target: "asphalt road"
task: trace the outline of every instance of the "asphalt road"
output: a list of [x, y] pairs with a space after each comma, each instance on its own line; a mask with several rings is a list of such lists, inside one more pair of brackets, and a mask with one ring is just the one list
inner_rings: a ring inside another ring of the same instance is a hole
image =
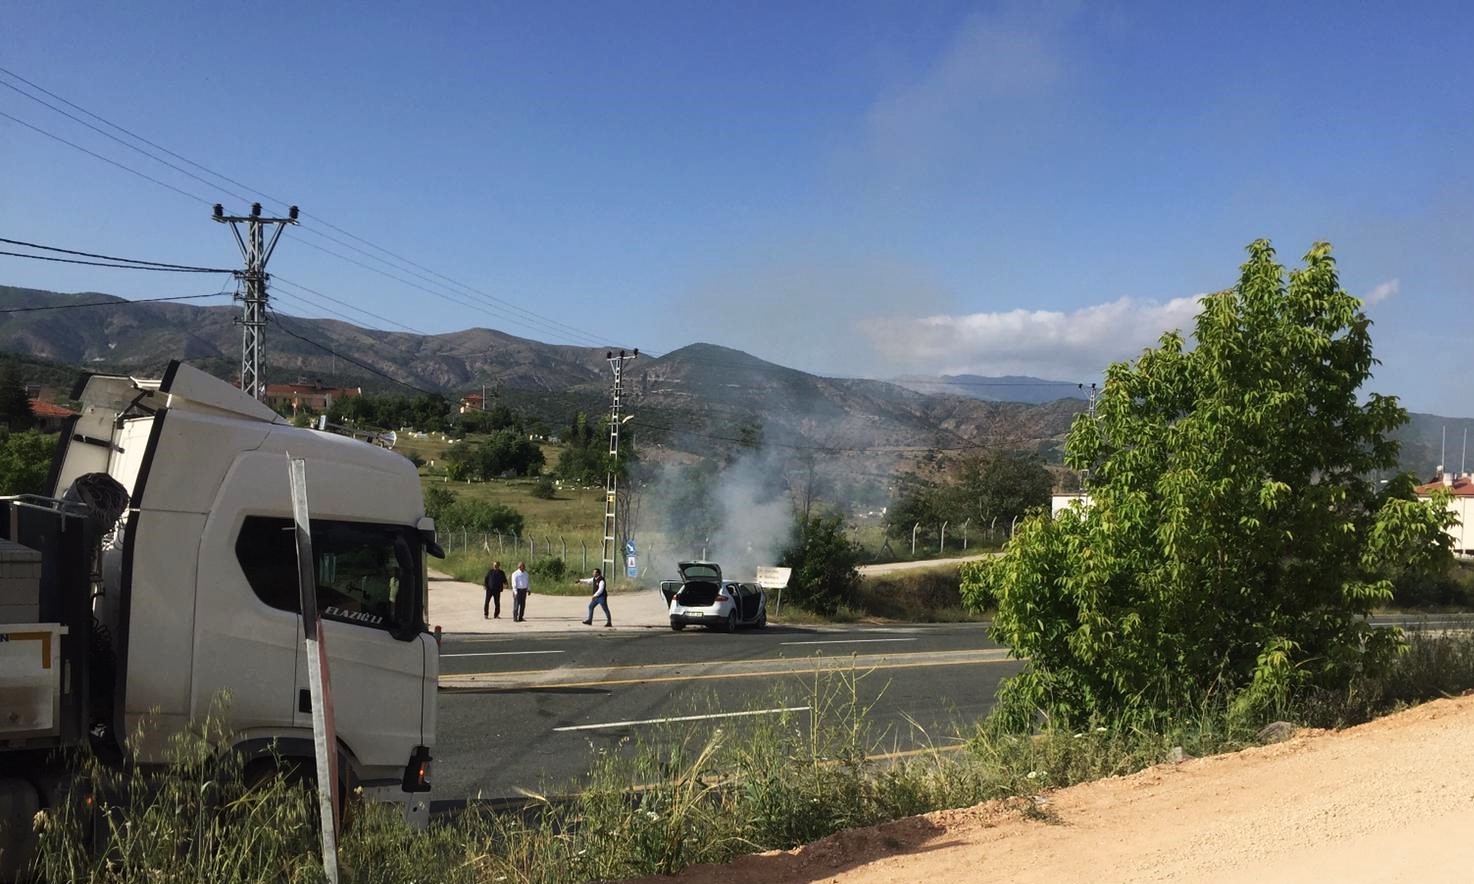
[[670, 718], [695, 717], [689, 726], [709, 726], [733, 719], [732, 713], [788, 708], [802, 721], [812, 705], [816, 671], [834, 672], [820, 681], [836, 687], [842, 677], [857, 673], [861, 701], [874, 704], [869, 716], [877, 750], [901, 751], [946, 743], [989, 710], [999, 681], [1020, 667], [987, 638], [985, 624], [901, 626], [773, 627], [728, 635], [704, 630], [578, 633], [535, 636], [446, 638], [442, 647], [434, 802], [439, 808], [465, 800], [514, 798], [522, 789], [550, 795], [569, 794], [599, 748], [618, 752], [630, 740], [659, 738]]
[[[660, 739], [663, 728], [715, 726], [750, 711], [812, 707], [816, 672], [858, 675], [861, 702], [874, 705], [868, 717], [878, 751], [901, 751], [946, 744], [988, 713], [999, 681], [1021, 668], [987, 637], [985, 624], [822, 627], [771, 627], [728, 635], [692, 627], [680, 633], [657, 629], [520, 635], [446, 637], [442, 649], [433, 808], [443, 811], [469, 800], [518, 800], [525, 790], [552, 796], [572, 793], [597, 750], [626, 751], [629, 740]], [[1436, 631], [1468, 630], [1474, 622], [1469, 615], [1390, 615], [1374, 616], [1373, 623]]]

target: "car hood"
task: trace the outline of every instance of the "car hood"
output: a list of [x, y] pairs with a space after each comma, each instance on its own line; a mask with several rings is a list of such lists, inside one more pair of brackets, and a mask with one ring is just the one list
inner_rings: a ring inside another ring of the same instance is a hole
[[719, 564], [708, 562], [680, 562], [677, 567], [683, 581], [687, 582], [702, 581], [720, 583], [722, 579], [722, 572]]

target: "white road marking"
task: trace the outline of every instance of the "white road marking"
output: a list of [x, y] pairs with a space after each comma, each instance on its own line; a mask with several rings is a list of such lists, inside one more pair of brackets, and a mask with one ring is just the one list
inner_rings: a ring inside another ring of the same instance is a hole
[[461, 657], [506, 656], [560, 654], [567, 653], [562, 650], [531, 650], [527, 651], [478, 652], [463, 653], [441, 654], [441, 658]]
[[735, 712], [660, 718], [655, 719], [626, 721], [559, 727], [552, 729], [556, 732], [564, 732], [680, 722], [784, 713], [789, 712], [811, 711], [811, 706], [799, 706]]
[[816, 645], [850, 643], [871, 643], [894, 642], [912, 642], [918, 640], [915, 638], [885, 638], [881, 639], [851, 639], [798, 641], [782, 642], [781, 645]]

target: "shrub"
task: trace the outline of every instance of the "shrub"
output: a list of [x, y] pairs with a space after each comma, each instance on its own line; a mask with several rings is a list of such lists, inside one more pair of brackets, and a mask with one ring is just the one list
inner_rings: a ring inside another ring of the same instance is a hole
[[57, 440], [57, 436], [31, 431], [7, 433], [0, 437], [0, 494], [43, 494], [50, 490], [46, 486]]
[[1394, 398], [1362, 392], [1374, 364], [1368, 321], [1358, 300], [1341, 288], [1328, 244], [1314, 245], [1301, 268], [1287, 274], [1267, 241], [1253, 242], [1236, 287], [1203, 299], [1190, 346], [1180, 331], [1169, 332], [1134, 362], [1111, 365], [1096, 410], [1076, 417], [1068, 438], [1066, 464], [1089, 473], [1090, 507], [1025, 519], [1001, 556], [979, 567], [968, 596], [977, 606], [996, 596], [995, 638], [1028, 661], [1024, 672], [1006, 681], [998, 702], [1022, 726], [1041, 708], [1062, 722], [1193, 710], [1213, 690], [1238, 696], [1247, 707], [1281, 707], [1309, 689], [1338, 689], [1393, 662], [1399, 645], [1394, 631], [1371, 626], [1364, 616], [1391, 598], [1393, 575], [1433, 567], [1449, 557], [1443, 504], [1418, 501], [1406, 476], [1379, 488], [1369, 477], [1398, 462], [1393, 432], [1407, 417]]
[[543, 477], [534, 482], [529, 492], [531, 496], [538, 499], [549, 500], [554, 499], [556, 495], [556, 489], [553, 480], [549, 477]]
[[504, 504], [496, 504], [484, 501], [457, 498], [450, 504], [442, 507], [436, 523], [437, 529], [462, 530], [478, 533], [488, 533], [521, 534], [524, 528], [524, 517], [516, 510]]
[[1446, 569], [1435, 573], [1410, 573], [1399, 576], [1394, 582], [1393, 604], [1400, 607], [1415, 608], [1427, 607], [1450, 608], [1474, 608], [1474, 566], [1459, 561]]
[[567, 564], [561, 557], [552, 557], [535, 560], [529, 568], [530, 573], [537, 578], [553, 582], [562, 582], [568, 579], [570, 574]]
[[796, 524], [794, 537], [783, 558], [783, 564], [793, 569], [788, 588], [789, 598], [795, 603], [819, 614], [833, 614], [844, 606], [854, 607], [859, 579], [856, 567], [862, 551], [847, 537], [842, 517], [816, 514]]

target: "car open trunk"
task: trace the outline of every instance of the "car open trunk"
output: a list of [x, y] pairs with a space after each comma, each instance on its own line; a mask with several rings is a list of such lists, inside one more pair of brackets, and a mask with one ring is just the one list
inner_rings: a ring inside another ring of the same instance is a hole
[[677, 594], [675, 599], [678, 604], [687, 607], [705, 607], [715, 603], [720, 587], [718, 583], [705, 581], [687, 582]]

